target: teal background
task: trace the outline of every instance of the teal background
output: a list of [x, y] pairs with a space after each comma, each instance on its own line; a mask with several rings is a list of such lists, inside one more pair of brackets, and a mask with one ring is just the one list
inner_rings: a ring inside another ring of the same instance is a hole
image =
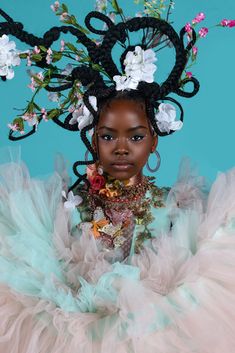
[[[210, 180], [214, 179], [218, 171], [225, 171], [235, 165], [234, 150], [235, 112], [234, 108], [235, 94], [234, 86], [235, 78], [235, 28], [212, 28], [207, 37], [199, 42], [198, 63], [192, 69], [195, 76], [199, 79], [201, 86], [200, 92], [193, 99], [178, 98], [184, 108], [185, 114], [185, 122], [182, 130], [168, 137], [160, 138], [158, 149], [161, 155], [162, 161], [161, 167], [156, 176], [159, 185], [171, 185], [176, 178], [179, 164], [182, 157], [187, 156], [198, 166], [199, 172]], [[31, 175], [42, 175], [50, 173], [53, 169], [54, 157], [57, 152], [62, 153], [67, 161], [71, 176], [73, 176], [72, 163], [79, 159], [83, 159], [85, 149], [81, 142], [78, 134], [65, 131], [51, 122], [41, 123], [37, 133], [27, 139], [17, 142], [12, 142], [7, 139], [8, 131], [7, 123], [12, 121], [16, 113], [14, 108], [24, 108], [26, 100], [31, 98], [32, 92], [27, 86], [29, 82], [29, 77], [25, 72], [27, 68], [24, 60], [20, 67], [15, 68], [15, 78], [7, 82], [0, 82], [0, 98], [1, 102], [0, 119], [0, 146], [21, 146], [23, 158], [29, 167]], [[59, 20], [49, 8], [53, 1], [43, 0], [1, 0], [0, 7], [16, 20], [24, 23], [25, 29], [39, 36], [54, 25], [60, 25]], [[204, 11], [207, 17], [202, 26], [212, 26], [224, 18], [235, 19], [235, 0], [209, 0], [205, 1], [185, 0], [175, 0], [175, 9], [171, 17], [175, 27], [178, 31], [199, 12]], [[70, 12], [76, 15], [82, 25], [87, 11], [94, 9], [95, 0], [66, 0]], [[132, 0], [124, 1], [120, 0], [120, 4], [128, 15], [133, 15], [139, 10]], [[159, 75], [164, 69], [164, 65], [159, 61]], [[24, 44], [17, 42], [18, 49], [25, 50]]]

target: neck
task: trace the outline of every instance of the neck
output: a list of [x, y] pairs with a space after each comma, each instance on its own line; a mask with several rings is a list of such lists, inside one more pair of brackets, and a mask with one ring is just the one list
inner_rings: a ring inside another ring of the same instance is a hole
[[138, 184], [142, 182], [143, 178], [143, 175], [141, 170], [140, 172], [129, 179], [128, 186], [130, 186]]

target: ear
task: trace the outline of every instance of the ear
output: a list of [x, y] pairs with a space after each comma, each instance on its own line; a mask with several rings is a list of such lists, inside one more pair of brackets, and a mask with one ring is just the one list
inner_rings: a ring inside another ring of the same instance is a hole
[[151, 153], [155, 151], [158, 144], [158, 135], [156, 134], [154, 134], [152, 143], [151, 152]]

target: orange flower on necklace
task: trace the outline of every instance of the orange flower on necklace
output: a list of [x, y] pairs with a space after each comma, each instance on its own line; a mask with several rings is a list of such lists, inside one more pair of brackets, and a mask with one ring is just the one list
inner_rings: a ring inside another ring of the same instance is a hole
[[103, 227], [109, 223], [107, 219], [104, 218], [96, 221], [94, 219], [92, 222], [93, 227], [92, 231], [93, 229], [93, 234], [95, 238], [98, 238], [100, 235], [99, 229]]
[[114, 197], [118, 196], [119, 194], [117, 190], [111, 189], [107, 187], [105, 188], [104, 188], [100, 190], [99, 189], [99, 194], [101, 195], [105, 195], [107, 198]]

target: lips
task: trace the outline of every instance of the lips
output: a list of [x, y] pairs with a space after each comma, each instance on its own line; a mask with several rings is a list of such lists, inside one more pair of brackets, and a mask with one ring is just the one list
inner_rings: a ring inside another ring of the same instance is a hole
[[113, 163], [112, 162], [112, 167], [119, 170], [125, 170], [130, 168], [130, 166], [131, 168], [133, 164], [125, 160], [119, 160], [117, 161]]
[[112, 165], [132, 165], [132, 163], [125, 161], [119, 161], [112, 163]]

